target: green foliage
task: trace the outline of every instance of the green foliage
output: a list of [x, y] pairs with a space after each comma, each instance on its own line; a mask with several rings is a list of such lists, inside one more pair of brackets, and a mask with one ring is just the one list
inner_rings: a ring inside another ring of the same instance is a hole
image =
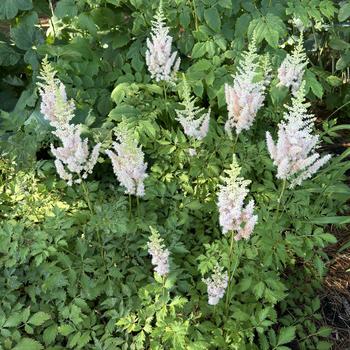
[[[288, 91], [279, 86], [275, 74], [267, 93], [267, 100], [250, 131], [241, 134], [236, 143], [224, 134], [223, 127], [227, 117], [223, 84], [231, 82], [242, 54], [254, 34], [259, 55], [268, 54], [274, 73], [299, 36], [297, 24], [304, 27], [305, 49], [311, 63], [305, 72], [306, 89], [314, 111], [322, 122], [322, 136], [325, 144], [336, 143], [348, 129], [348, 114], [350, 52], [347, 3], [338, 4], [328, 0], [248, 1], [163, 1], [165, 15], [191, 91], [196, 95], [196, 105], [212, 111], [208, 137], [201, 141], [188, 140], [176, 120], [183, 83], [168, 86], [151, 81], [145, 63], [146, 39], [159, 1], [139, 0], [62, 0], [49, 2], [38, 0], [5, 0], [0, 3], [0, 19], [8, 31], [0, 34], [0, 268], [0, 349], [7, 349], [248, 349], [329, 349], [329, 329], [317, 326], [321, 316], [319, 300], [315, 294], [326, 271], [327, 256], [322, 249], [336, 241], [325, 224], [343, 225], [350, 222], [346, 212], [350, 191], [344, 180], [349, 169], [348, 151], [336, 157], [301, 187], [286, 191], [278, 204], [282, 183], [275, 178], [275, 169], [268, 155], [264, 138], [266, 129], [274, 132], [290, 98]], [[108, 158], [102, 153], [93, 176], [81, 186], [68, 187], [56, 176], [49, 144], [57, 142], [47, 121], [42, 116], [36, 87], [41, 61], [46, 55], [67, 88], [67, 96], [76, 100], [77, 112], [73, 122], [82, 124], [84, 136], [102, 142], [103, 151], [110, 147], [115, 129], [123, 119], [134, 130], [145, 154], [149, 177], [145, 180], [146, 196], [139, 201], [126, 197], [114, 176]], [[251, 239], [235, 247], [234, 259], [229, 259], [230, 239], [220, 232], [216, 202], [220, 178], [231, 163], [234, 152], [243, 178], [251, 180], [250, 195], [254, 198], [259, 219]], [[218, 263], [234, 271], [231, 287], [231, 302], [226, 305], [224, 300], [214, 307], [208, 305], [205, 285], [202, 280]], [[158, 230], [170, 252], [170, 274], [163, 278], [155, 275], [146, 249], [151, 226]], [[194, 149], [198, 155], [191, 158], [188, 149]]]

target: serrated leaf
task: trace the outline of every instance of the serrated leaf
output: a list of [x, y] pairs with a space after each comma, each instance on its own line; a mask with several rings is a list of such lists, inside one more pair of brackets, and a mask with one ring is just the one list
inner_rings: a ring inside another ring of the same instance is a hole
[[58, 331], [61, 335], [66, 336], [70, 334], [74, 331], [74, 328], [71, 326], [67, 324], [63, 325], [62, 325], [58, 327]]
[[28, 323], [33, 324], [31, 325], [39, 326], [43, 324], [45, 322], [51, 318], [51, 316], [44, 312], [40, 311], [36, 313], [29, 319]]
[[12, 349], [15, 350], [40, 350], [44, 349], [44, 348], [40, 342], [39, 344], [39, 342], [29, 338], [24, 338], [20, 340], [20, 342]]
[[22, 321], [22, 313], [20, 312], [16, 312], [12, 314], [11, 314], [4, 324], [3, 326], [6, 327], [15, 327], [19, 325]]
[[56, 337], [58, 333], [58, 330], [57, 325], [54, 324], [47, 328], [45, 330], [43, 334], [43, 341], [44, 341], [46, 345], [50, 345], [50, 344], [54, 343]]
[[295, 337], [295, 332], [296, 328], [293, 326], [289, 326], [291, 327], [282, 328], [279, 333], [277, 341], [277, 345], [281, 345], [286, 344], [292, 341]]
[[206, 42], [200, 42], [195, 44], [192, 50], [192, 54], [191, 57], [194, 58], [199, 58], [205, 55], [206, 51]]
[[323, 94], [323, 88], [321, 84], [318, 81], [314, 73], [309, 70], [308, 69], [305, 73], [306, 89], [307, 93], [311, 88], [311, 90], [314, 94], [316, 96], [319, 98], [322, 98]]

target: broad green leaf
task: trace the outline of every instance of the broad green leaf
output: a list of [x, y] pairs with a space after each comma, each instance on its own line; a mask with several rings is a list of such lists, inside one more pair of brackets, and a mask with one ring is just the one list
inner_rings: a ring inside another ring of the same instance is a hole
[[48, 345], [53, 344], [58, 333], [58, 330], [57, 325], [54, 324], [47, 328], [45, 330], [43, 334], [43, 339], [45, 343], [45, 345]]
[[23, 10], [21, 11], [29, 10], [33, 8], [32, 0], [1, 0], [0, 5], [0, 20], [3, 19], [11, 19], [15, 17], [18, 13], [18, 11]]
[[78, 10], [74, 0], [60, 0], [57, 4], [55, 8], [55, 15], [59, 18], [63, 18], [67, 16], [69, 16], [72, 18], [76, 16], [78, 12]]
[[339, 10], [338, 14], [338, 18], [341, 23], [342, 22], [346, 20], [346, 19], [350, 17], [350, 3], [346, 2], [345, 1]]
[[192, 54], [191, 57], [194, 58], [199, 58], [205, 55], [206, 51], [206, 42], [200, 42], [195, 44], [192, 50]]
[[15, 327], [19, 325], [22, 321], [22, 313], [20, 312], [13, 312], [15, 313], [11, 314], [4, 324], [3, 326], [6, 327]]
[[332, 49], [337, 50], [345, 50], [349, 48], [350, 46], [350, 44], [347, 42], [339, 38], [333, 38], [329, 41], [329, 45]]
[[51, 318], [51, 316], [44, 312], [40, 311], [31, 316], [28, 322], [29, 323], [36, 326], [40, 326], [41, 325], [45, 322]]
[[295, 337], [295, 332], [296, 328], [293, 326], [290, 327], [282, 328], [279, 333], [277, 340], [277, 345], [281, 345], [286, 344], [292, 341]]
[[39, 342], [29, 338], [22, 338], [18, 344], [12, 349], [15, 350], [41, 350], [45, 348]]
[[14, 65], [19, 61], [21, 57], [19, 53], [18, 53], [10, 46], [3, 42], [0, 42], [0, 65], [5, 66], [10, 66]]
[[319, 98], [322, 98], [323, 94], [323, 88], [321, 84], [318, 81], [315, 75], [312, 71], [308, 70], [306, 70], [305, 75], [306, 86], [305, 87], [307, 93], [311, 88], [311, 90], [314, 94], [316, 96]]
[[33, 12], [32, 13], [22, 18], [20, 22], [15, 27], [11, 28], [11, 35], [17, 47], [23, 50], [28, 50], [32, 48], [32, 46], [36, 46], [42, 41], [42, 37], [39, 30], [35, 26], [38, 21], [38, 17], [37, 13]]
[[216, 32], [219, 32], [221, 27], [221, 21], [220, 16], [216, 7], [212, 7], [210, 8], [205, 10], [204, 13], [204, 17], [206, 22], [210, 28]]

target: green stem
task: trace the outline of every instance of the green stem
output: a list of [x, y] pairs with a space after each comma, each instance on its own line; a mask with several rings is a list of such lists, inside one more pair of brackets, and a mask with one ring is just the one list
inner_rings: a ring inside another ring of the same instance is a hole
[[130, 195], [129, 193], [129, 219], [131, 217], [132, 205], [131, 193]]
[[[226, 294], [225, 307], [225, 312], [226, 318], [228, 315], [229, 304], [231, 300], [231, 290], [232, 280], [233, 276], [238, 264], [239, 257], [238, 254], [236, 259], [235, 266], [233, 269], [232, 259], [233, 261], [233, 255], [234, 241], [235, 243], [234, 237], [234, 233], [235, 232], [231, 231], [231, 240], [229, 254], [229, 264], [228, 275], [228, 286]], [[238, 244], [235, 246], [238, 247]]]
[[193, 0], [191, 1], [193, 10], [192, 11], [195, 22], [195, 30], [198, 31], [198, 19], [196, 9], [195, 0]]
[[[87, 187], [86, 186], [84, 181], [81, 182], [86, 201], [91, 214], [93, 214], [93, 211], [91, 203], [89, 197], [89, 192]], [[102, 259], [104, 260], [104, 252], [101, 235], [99, 230], [97, 230], [98, 242], [99, 240], [100, 247], [100, 251]]]
[[82, 181], [82, 186], [84, 194], [85, 200], [91, 213], [93, 213], [93, 211], [91, 203], [89, 197], [89, 192], [86, 186], [85, 185], [84, 181]]
[[140, 197], [136, 196], [137, 211], [138, 216], [140, 216], [140, 209], [139, 198]]
[[282, 189], [280, 195], [278, 199], [278, 203], [276, 213], [276, 215], [278, 215], [280, 207], [280, 205], [283, 195], [285, 191], [286, 185], [287, 180], [285, 178], [283, 181]]
[[236, 146], [238, 141], [239, 135], [240, 134], [237, 134], [233, 145], [233, 153], [235, 153]]

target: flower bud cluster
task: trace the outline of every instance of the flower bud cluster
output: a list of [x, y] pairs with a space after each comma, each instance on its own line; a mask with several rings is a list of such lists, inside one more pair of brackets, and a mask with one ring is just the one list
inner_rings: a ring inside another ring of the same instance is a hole
[[157, 273], [161, 276], [165, 275], [169, 273], [169, 250], [164, 247], [163, 240], [159, 234], [156, 230], [152, 229], [152, 233], [147, 244], [148, 248], [148, 252], [152, 257], [152, 263], [155, 267], [154, 269], [156, 273]]

